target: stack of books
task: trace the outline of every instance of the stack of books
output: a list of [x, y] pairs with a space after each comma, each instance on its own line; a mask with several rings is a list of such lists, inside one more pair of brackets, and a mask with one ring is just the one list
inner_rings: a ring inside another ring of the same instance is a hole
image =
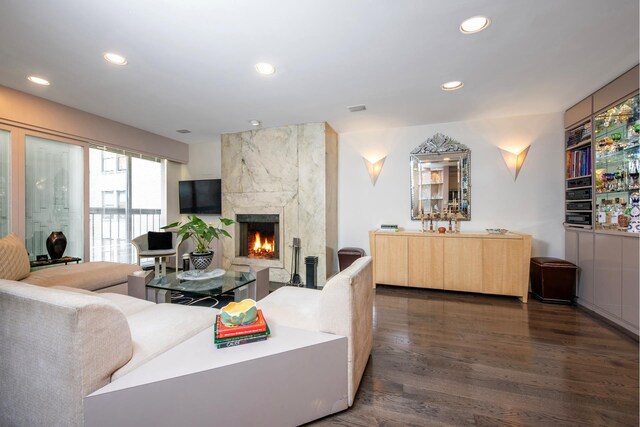
[[220, 315], [217, 315], [214, 327], [215, 333], [214, 342], [217, 349], [222, 348], [231, 347], [254, 342], [266, 340], [270, 333], [269, 328], [260, 309], [257, 309], [257, 320], [253, 323], [241, 326], [227, 326], [223, 324]]

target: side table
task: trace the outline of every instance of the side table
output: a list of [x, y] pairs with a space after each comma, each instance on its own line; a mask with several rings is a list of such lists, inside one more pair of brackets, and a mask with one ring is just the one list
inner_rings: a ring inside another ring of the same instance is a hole
[[59, 264], [63, 264], [67, 265], [68, 263], [75, 262], [76, 264], [80, 262], [82, 258], [72, 257], [64, 257], [57, 259], [50, 259], [38, 261], [30, 261], [30, 267], [33, 268], [39, 267]]

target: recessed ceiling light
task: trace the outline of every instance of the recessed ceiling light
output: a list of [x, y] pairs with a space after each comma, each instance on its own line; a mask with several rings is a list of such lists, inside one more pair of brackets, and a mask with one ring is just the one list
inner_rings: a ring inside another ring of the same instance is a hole
[[272, 65], [268, 63], [257, 63], [255, 66], [256, 71], [261, 74], [266, 75], [270, 75], [274, 73], [275, 73], [275, 67]]
[[485, 29], [489, 26], [491, 22], [489, 18], [484, 16], [475, 16], [470, 18], [469, 18], [462, 22], [460, 26], [460, 31], [464, 34], [471, 34], [479, 32]]
[[448, 161], [451, 159], [448, 157], [443, 158], [444, 161]]
[[253, 126], [260, 126], [261, 124], [262, 123], [258, 120], [250, 120], [249, 123]]
[[28, 76], [28, 80], [36, 84], [41, 85], [47, 86], [51, 83], [47, 80], [43, 78], [35, 76]]
[[451, 91], [459, 89], [463, 87], [464, 86], [463, 82], [459, 81], [451, 81], [445, 83], [441, 85], [442, 90], [449, 91]]
[[118, 54], [110, 52], [108, 52], [103, 55], [104, 59], [113, 64], [118, 65], [125, 65], [128, 63], [127, 62], [126, 58]]

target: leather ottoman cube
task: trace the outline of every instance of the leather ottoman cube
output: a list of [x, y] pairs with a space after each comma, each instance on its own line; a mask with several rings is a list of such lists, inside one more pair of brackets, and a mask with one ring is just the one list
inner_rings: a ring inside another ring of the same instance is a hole
[[365, 251], [363, 249], [354, 247], [346, 247], [339, 250], [338, 253], [339, 267], [340, 271], [342, 271], [349, 267], [355, 260], [365, 255]]
[[543, 302], [569, 304], [573, 304], [576, 292], [576, 278], [577, 266], [570, 262], [558, 258], [540, 257], [531, 258], [530, 269], [531, 289], [534, 296]]

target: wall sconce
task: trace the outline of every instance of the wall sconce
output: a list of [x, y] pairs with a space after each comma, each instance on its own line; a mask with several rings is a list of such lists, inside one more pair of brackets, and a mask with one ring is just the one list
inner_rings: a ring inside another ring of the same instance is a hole
[[500, 149], [502, 156], [507, 167], [511, 173], [514, 177], [514, 182], [515, 182], [525, 160], [530, 147], [530, 145], [518, 153], [514, 153], [503, 149]]
[[363, 157], [366, 166], [371, 179], [373, 185], [375, 186], [377, 180], [385, 160], [386, 156], [381, 159], [373, 163]]

